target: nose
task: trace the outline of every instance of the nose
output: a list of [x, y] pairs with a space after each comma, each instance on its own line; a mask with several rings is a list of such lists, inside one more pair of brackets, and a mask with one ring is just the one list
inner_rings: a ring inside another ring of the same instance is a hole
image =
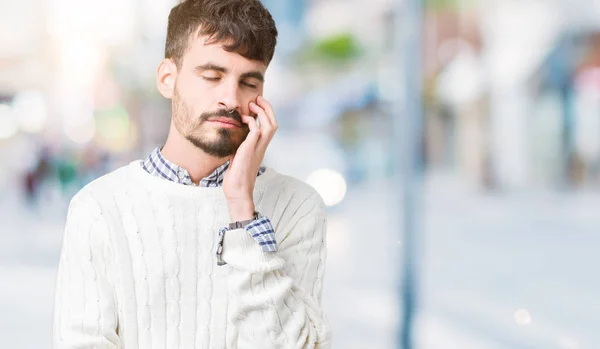
[[218, 103], [220, 108], [225, 109], [228, 111], [236, 110], [241, 114], [240, 105], [241, 107], [239, 91], [240, 92], [237, 82], [232, 81], [228, 81], [221, 84], [220, 94]]

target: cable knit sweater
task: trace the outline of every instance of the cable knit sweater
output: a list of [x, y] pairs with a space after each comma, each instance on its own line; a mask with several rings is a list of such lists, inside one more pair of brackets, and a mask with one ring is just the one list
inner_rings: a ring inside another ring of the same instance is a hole
[[330, 330], [320, 305], [326, 253], [325, 242], [326, 218], [325, 207], [320, 197], [309, 185], [268, 168], [256, 181], [254, 199], [257, 210], [270, 218], [275, 229], [279, 252], [264, 253], [255, 240], [242, 229], [228, 231], [225, 236], [223, 254], [226, 265], [217, 267], [215, 253], [219, 228], [230, 222], [226, 201], [221, 187], [207, 188], [186, 186], [151, 176], [142, 169], [140, 161], [135, 161], [87, 185], [70, 202], [59, 266], [54, 315], [54, 348], [107, 348], [144, 349], [233, 348], [248, 349], [287, 348], [331, 348]]

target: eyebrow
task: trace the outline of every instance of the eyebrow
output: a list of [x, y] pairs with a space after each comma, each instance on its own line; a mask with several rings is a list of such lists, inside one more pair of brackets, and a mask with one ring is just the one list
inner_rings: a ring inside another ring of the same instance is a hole
[[[194, 71], [201, 72], [209, 70], [216, 71], [226, 74], [228, 71], [228, 69], [217, 65], [212, 63], [207, 63], [202, 65], [195, 67]], [[258, 71], [252, 71], [241, 74], [240, 78], [241, 80], [249, 78], [253, 78], [259, 80], [260, 82], [264, 82], [264, 77], [262, 73]]]
[[223, 67], [211, 63], [207, 63], [196, 67], [195, 68], [194, 70], [202, 72], [201, 71], [211, 70], [218, 71], [223, 73], [227, 73], [227, 69]]

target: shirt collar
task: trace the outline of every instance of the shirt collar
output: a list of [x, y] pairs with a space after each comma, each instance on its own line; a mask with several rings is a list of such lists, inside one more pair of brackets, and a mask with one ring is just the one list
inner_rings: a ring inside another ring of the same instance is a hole
[[[171, 162], [161, 154], [161, 147], [157, 147], [142, 164], [145, 171], [152, 175], [184, 185], [190, 185], [195, 186], [196, 184], [192, 182], [191, 178], [187, 170]], [[217, 187], [222, 185], [225, 172], [229, 166], [230, 162], [229, 160], [216, 168], [209, 176], [202, 178], [198, 186], [203, 187]], [[265, 170], [265, 168], [261, 166], [257, 175], [261, 175]]]

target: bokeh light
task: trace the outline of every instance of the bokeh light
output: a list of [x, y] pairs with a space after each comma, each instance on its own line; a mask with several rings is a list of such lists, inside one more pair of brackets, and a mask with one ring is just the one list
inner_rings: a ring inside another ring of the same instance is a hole
[[13, 102], [13, 108], [15, 109], [16, 119], [21, 130], [30, 133], [38, 133], [42, 131], [46, 125], [47, 119], [47, 107], [45, 97], [41, 92], [35, 91], [27, 91], [17, 94]]
[[97, 112], [95, 116], [98, 138], [103, 147], [105, 147], [114, 151], [121, 151], [126, 149], [131, 143], [131, 127], [128, 114], [125, 108], [121, 106]]
[[65, 124], [64, 131], [68, 138], [75, 143], [79, 144], [83, 144], [91, 142], [93, 140], [96, 133], [96, 127], [95, 122], [93, 118], [82, 118], [82, 120], [72, 123]]
[[517, 324], [522, 325], [527, 325], [531, 323], [532, 319], [530, 314], [528, 310], [524, 309], [520, 309], [515, 312], [514, 317]]
[[307, 183], [316, 189], [323, 199], [327, 206], [333, 206], [339, 204], [345, 197], [347, 190], [347, 186], [346, 181], [340, 173], [329, 169], [321, 169], [315, 171], [309, 175], [306, 181]]
[[13, 137], [18, 131], [18, 124], [15, 118], [15, 113], [13, 108], [8, 105], [4, 104], [0, 104], [0, 139], [7, 139]]

